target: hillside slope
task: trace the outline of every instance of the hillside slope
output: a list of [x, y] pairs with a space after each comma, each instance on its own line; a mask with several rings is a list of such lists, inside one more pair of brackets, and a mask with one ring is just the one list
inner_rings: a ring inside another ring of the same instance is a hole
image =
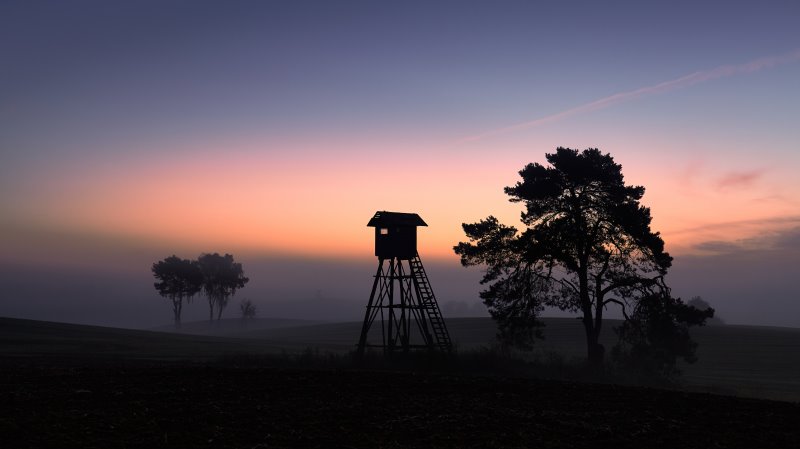
[[[333, 323], [236, 331], [237, 338], [132, 330], [4, 318], [0, 318], [0, 358], [56, 358], [79, 361], [85, 359], [208, 360], [232, 354], [277, 354], [283, 352], [298, 353], [314, 347], [322, 352], [346, 353], [354, 349], [361, 327], [360, 322]], [[693, 365], [680, 365], [684, 372], [683, 380], [690, 386], [708, 388], [723, 393], [784, 400], [800, 401], [800, 329], [728, 325], [693, 329], [692, 333], [699, 345], [698, 351], [699, 361]], [[579, 321], [565, 318], [546, 318], [545, 340], [537, 342], [533, 356], [555, 353], [566, 361], [581, 362], [585, 356], [583, 331]], [[447, 321], [451, 335], [460, 352], [492, 345], [495, 332], [494, 322], [485, 318], [456, 318]], [[609, 348], [615, 344], [612, 321], [605, 326], [601, 341]]]

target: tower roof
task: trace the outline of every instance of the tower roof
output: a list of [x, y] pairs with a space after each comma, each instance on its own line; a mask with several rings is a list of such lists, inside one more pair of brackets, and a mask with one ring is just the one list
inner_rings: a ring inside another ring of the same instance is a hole
[[367, 225], [370, 227], [385, 227], [396, 226], [405, 227], [428, 226], [417, 213], [406, 213], [382, 211], [377, 211]]

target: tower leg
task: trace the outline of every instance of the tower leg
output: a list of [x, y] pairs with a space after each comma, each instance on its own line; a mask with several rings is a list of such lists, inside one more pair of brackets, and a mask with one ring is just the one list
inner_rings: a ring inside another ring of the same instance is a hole
[[410, 349], [410, 323], [412, 306], [414, 306], [413, 301], [409, 287], [409, 281], [405, 272], [405, 268], [402, 263], [402, 261], [398, 259], [398, 281], [400, 289], [401, 314], [399, 327], [402, 329], [400, 337], [402, 348], [404, 352], [408, 352]]
[[[362, 357], [368, 347], [381, 347], [387, 356], [398, 350], [409, 351], [413, 348], [439, 349], [449, 352], [452, 348], [450, 337], [421, 261], [418, 255], [408, 260], [408, 272], [401, 258], [394, 257], [380, 258], [365, 315], [357, 347], [357, 357]], [[376, 318], [381, 320], [381, 343], [367, 344], [368, 334]], [[422, 342], [412, 341], [412, 319], [416, 324]], [[397, 302], [395, 302], [395, 288], [400, 288]], [[383, 268], [388, 260], [389, 266]]]
[[395, 344], [394, 325], [395, 318], [394, 311], [394, 287], [396, 276], [396, 258], [390, 258], [388, 300], [388, 317], [387, 322], [388, 332], [384, 344], [384, 349], [390, 353], [393, 352]]
[[359, 358], [364, 354], [368, 332], [372, 323], [371, 314], [375, 299], [375, 295], [381, 278], [384, 261], [384, 259], [380, 259], [377, 271], [375, 275], [368, 304], [366, 308], [364, 321], [362, 327], [361, 335], [360, 336], [357, 350], [357, 354]]

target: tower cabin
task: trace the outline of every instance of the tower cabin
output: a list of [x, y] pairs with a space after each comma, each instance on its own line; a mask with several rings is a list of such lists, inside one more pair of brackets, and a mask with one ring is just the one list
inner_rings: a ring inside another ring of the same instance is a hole
[[418, 214], [378, 211], [366, 225], [375, 228], [375, 255], [380, 259], [387, 259], [396, 258], [402, 260], [411, 260], [417, 255], [417, 226], [428, 226]]

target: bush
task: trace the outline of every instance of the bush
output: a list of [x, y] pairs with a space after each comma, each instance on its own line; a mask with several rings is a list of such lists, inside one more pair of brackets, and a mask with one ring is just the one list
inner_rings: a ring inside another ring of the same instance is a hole
[[701, 310], [686, 304], [679, 298], [674, 298], [667, 294], [651, 294], [642, 298], [631, 316], [620, 326], [614, 329], [620, 341], [612, 350], [612, 358], [620, 367], [648, 377], [654, 377], [669, 380], [674, 379], [680, 372], [676, 365], [679, 357], [688, 363], [693, 363], [697, 360], [696, 351], [697, 343], [690, 338], [689, 326], [703, 325], [707, 319], [713, 316], [714, 309]]

